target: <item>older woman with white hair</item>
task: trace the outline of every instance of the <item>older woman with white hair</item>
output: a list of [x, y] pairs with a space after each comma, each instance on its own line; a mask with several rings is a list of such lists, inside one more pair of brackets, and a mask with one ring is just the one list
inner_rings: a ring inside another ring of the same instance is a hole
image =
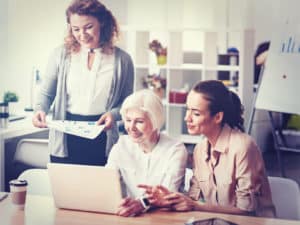
[[187, 152], [183, 143], [173, 139], [160, 132], [160, 130], [164, 123], [164, 114], [162, 102], [158, 96], [149, 90], [142, 90], [134, 93], [127, 97], [123, 103], [120, 112], [128, 135], [120, 136], [119, 140], [113, 147], [110, 153], [106, 167], [119, 169], [125, 185], [126, 186], [127, 196], [121, 203], [119, 208], [118, 215], [125, 216], [132, 216], [144, 212], [150, 207], [149, 202], [143, 195], [143, 190], [137, 187], [140, 184], [157, 185], [163, 185], [176, 192], [181, 186], [183, 182], [187, 160]]

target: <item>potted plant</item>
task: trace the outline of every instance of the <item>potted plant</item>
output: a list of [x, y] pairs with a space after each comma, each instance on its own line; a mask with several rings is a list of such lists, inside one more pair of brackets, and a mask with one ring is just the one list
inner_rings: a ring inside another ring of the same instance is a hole
[[155, 54], [157, 58], [157, 64], [160, 65], [165, 65], [167, 61], [167, 48], [162, 46], [162, 44], [157, 40], [153, 40], [153, 41], [149, 43], [149, 49], [153, 51]]
[[143, 82], [143, 86], [152, 90], [162, 99], [163, 99], [165, 93], [166, 85], [166, 78], [161, 77], [160, 75], [153, 74], [151, 75], [147, 75], [147, 77], [144, 77]]
[[14, 115], [12, 114], [16, 114], [16, 106], [14, 106], [17, 101], [18, 103], [19, 98], [17, 94], [15, 92], [7, 91], [6, 93], [5, 91], [3, 98], [3, 102], [9, 104], [9, 114]]
[[7, 103], [12, 102], [17, 102], [18, 100], [19, 99], [17, 94], [13, 92], [7, 91], [6, 93], [5, 91], [3, 98], [3, 102]]

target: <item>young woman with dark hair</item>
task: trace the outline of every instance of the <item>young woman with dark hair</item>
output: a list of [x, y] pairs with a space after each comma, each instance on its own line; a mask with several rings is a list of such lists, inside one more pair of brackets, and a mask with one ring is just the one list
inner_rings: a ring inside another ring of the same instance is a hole
[[153, 187], [141, 184], [140, 188], [145, 188], [151, 203], [162, 206], [168, 206], [177, 211], [186, 211], [190, 210], [209, 211], [224, 213], [240, 214], [273, 217], [276, 213], [272, 202], [270, 189], [263, 160], [259, 149], [252, 138], [243, 132], [243, 107], [238, 96], [233, 92], [227, 89], [222, 82], [214, 80], [198, 82], [189, 93], [187, 99], [187, 106], [185, 119], [189, 133], [193, 135], [202, 135], [205, 137], [202, 142], [196, 145], [193, 155], [193, 176], [191, 182], [191, 186], [187, 195], [176, 192], [171, 192], [163, 186], [159, 186]]

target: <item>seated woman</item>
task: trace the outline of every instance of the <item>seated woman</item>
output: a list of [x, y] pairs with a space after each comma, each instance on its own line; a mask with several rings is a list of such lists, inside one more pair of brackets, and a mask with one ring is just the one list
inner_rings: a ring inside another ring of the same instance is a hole
[[187, 160], [187, 152], [183, 143], [172, 139], [166, 135], [159, 132], [164, 123], [164, 114], [162, 102], [159, 97], [149, 90], [141, 90], [127, 97], [123, 103], [120, 111], [128, 135], [120, 136], [119, 140], [113, 147], [110, 153], [106, 167], [119, 169], [126, 188], [128, 197], [123, 200], [117, 215], [126, 216], [130, 216], [141, 213], [147, 209], [149, 205], [147, 199], [143, 199], [144, 190], [138, 188], [138, 184], [158, 185], [162, 185], [173, 191], [177, 191], [183, 182]]
[[194, 175], [191, 181], [191, 186], [187, 196], [181, 193], [173, 192], [162, 186], [151, 187], [146, 185], [141, 185], [141, 187], [146, 189], [149, 200], [157, 205], [170, 207], [175, 210], [180, 211], [196, 210], [203, 211], [211, 211], [221, 213], [242, 214], [273, 217], [275, 213], [275, 210], [272, 202], [270, 189], [263, 161], [260, 150], [251, 137], [243, 132], [243, 120], [242, 116], [243, 110], [239, 97], [224, 86], [222, 82], [214, 80], [198, 82], [189, 93], [187, 99], [187, 106], [185, 119], [189, 133], [193, 135], [204, 135], [205, 137], [202, 142], [195, 146], [193, 157], [193, 169]]

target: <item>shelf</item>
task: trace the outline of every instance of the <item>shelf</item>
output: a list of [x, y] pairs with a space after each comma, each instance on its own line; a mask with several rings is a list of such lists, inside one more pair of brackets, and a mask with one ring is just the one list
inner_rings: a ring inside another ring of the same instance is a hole
[[[249, 109], [251, 108], [253, 87], [248, 88], [248, 84], [252, 82], [252, 70], [254, 50], [254, 31], [245, 29], [208, 29], [192, 27], [177, 28], [155, 27], [122, 27], [125, 38], [124, 44], [125, 48], [131, 55], [134, 61], [135, 71], [135, 81], [134, 90], [144, 89], [143, 78], [150, 74], [159, 74], [167, 80], [163, 102], [166, 115], [166, 129], [169, 135], [180, 140], [185, 143], [198, 143], [202, 137], [185, 134], [185, 128], [183, 124], [184, 113], [185, 103], [169, 103], [169, 92], [173, 90], [180, 90], [186, 87], [192, 88], [198, 81], [203, 80], [219, 79], [224, 81], [224, 84], [230, 85], [227, 87], [238, 94], [245, 108], [245, 122], [249, 116]], [[149, 44], [154, 38], [160, 40], [163, 46], [167, 46], [167, 64], [163, 65], [157, 65], [155, 55], [149, 53]], [[238, 31], [238, 34], [234, 34], [234, 42], [229, 42], [239, 50], [239, 56], [236, 62], [229, 59], [231, 59], [226, 51], [228, 48], [228, 43], [223, 40], [228, 33]], [[238, 87], [229, 86], [234, 82], [228, 79], [235, 77], [238, 73]], [[193, 38], [193, 42], [188, 42]]]
[[201, 64], [188, 64], [187, 63], [177, 66], [169, 66], [170, 69], [175, 70], [201, 70], [203, 69], [203, 65]]
[[234, 92], [238, 93], [238, 87], [231, 86], [227, 86], [229, 90]]
[[185, 108], [186, 106], [186, 104], [182, 103], [169, 103], [165, 97], [163, 100], [162, 98], [162, 102], [164, 106], [172, 107]]
[[182, 135], [174, 136], [172, 137], [174, 138], [181, 141], [181, 142], [191, 144], [197, 144], [202, 141], [204, 137], [200, 135], [196, 135], [180, 134]]
[[149, 64], [136, 64], [135, 67], [137, 69], [148, 69], [152, 67], [156, 67], [160, 69], [166, 69], [169, 67], [165, 65], [159, 65], [153, 64], [155, 65]]
[[172, 103], [166, 102], [166, 104], [165, 102], [166, 106], [175, 107], [185, 108], [186, 106], [186, 104], [184, 103]]
[[241, 70], [239, 68], [239, 66], [223, 65], [218, 65], [214, 67], [205, 67], [204, 70], [209, 71], [237, 71]]
[[181, 70], [187, 70], [185, 71], [192, 70], [198, 70], [203, 71], [201, 70], [210, 71], [239, 71], [239, 66], [223, 65], [212, 66], [206, 67], [201, 64], [188, 64], [186, 63], [178, 66], [164, 65], [160, 65], [142, 64], [138, 64], [134, 67], [136, 67], [136, 69], [148, 69], [152, 67], [157, 67], [160, 69]]

